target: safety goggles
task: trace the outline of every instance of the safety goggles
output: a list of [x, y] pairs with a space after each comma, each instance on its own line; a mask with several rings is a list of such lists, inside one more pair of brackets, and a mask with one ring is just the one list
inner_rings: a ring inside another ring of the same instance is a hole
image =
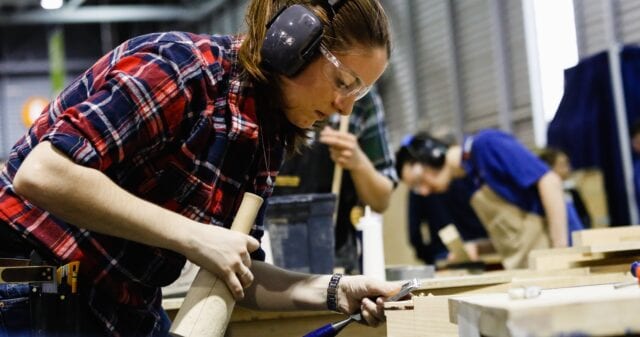
[[340, 95], [345, 96], [354, 96], [356, 101], [365, 96], [370, 90], [372, 86], [366, 86], [356, 73], [342, 64], [331, 52], [322, 45], [320, 45], [320, 50], [323, 56], [329, 61], [323, 68], [323, 73]]

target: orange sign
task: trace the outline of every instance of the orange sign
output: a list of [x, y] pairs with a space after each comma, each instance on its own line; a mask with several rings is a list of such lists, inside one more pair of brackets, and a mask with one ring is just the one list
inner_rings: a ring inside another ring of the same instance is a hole
[[45, 98], [37, 96], [32, 96], [34, 97], [29, 97], [22, 107], [22, 119], [23, 123], [26, 127], [30, 127], [33, 123], [40, 115], [43, 111], [45, 107], [49, 104], [49, 101]]

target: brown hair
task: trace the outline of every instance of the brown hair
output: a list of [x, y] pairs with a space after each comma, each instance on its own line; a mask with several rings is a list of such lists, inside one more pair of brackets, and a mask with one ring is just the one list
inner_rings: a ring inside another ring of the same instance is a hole
[[561, 155], [566, 155], [562, 150], [555, 148], [551, 147], [547, 147], [539, 151], [538, 156], [538, 157], [551, 167], [553, 167], [558, 159]]
[[338, 53], [347, 52], [355, 46], [369, 48], [385, 48], [389, 57], [391, 48], [388, 19], [378, 0], [342, 0], [331, 23], [329, 21], [328, 5], [323, 4], [324, 0], [252, 0], [247, 9], [245, 19], [248, 28], [245, 39], [239, 51], [239, 60], [250, 80], [254, 83], [256, 90], [256, 99], [261, 119], [271, 121], [264, 125], [266, 130], [271, 136], [278, 132], [284, 137], [280, 140], [285, 142], [289, 153], [296, 151], [305, 138], [305, 130], [296, 127], [287, 120], [282, 109], [284, 105], [280, 82], [277, 75], [262, 67], [260, 50], [266, 34], [267, 24], [278, 11], [286, 6], [297, 4], [305, 5], [315, 13], [325, 26], [322, 44], [330, 50]]

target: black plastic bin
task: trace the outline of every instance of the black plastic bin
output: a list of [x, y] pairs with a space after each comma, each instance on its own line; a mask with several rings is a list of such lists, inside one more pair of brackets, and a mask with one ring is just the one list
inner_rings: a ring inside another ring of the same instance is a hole
[[334, 264], [334, 237], [333, 214], [335, 207], [336, 198], [334, 194], [298, 194], [282, 196], [276, 196], [269, 198], [265, 218], [265, 226], [269, 233], [274, 265], [290, 270], [309, 273], [329, 274], [333, 272]]

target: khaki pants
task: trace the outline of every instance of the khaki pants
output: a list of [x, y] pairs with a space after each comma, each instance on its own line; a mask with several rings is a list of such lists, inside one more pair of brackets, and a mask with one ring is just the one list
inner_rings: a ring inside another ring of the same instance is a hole
[[496, 250], [503, 258], [503, 265], [505, 269], [526, 268], [529, 251], [536, 249], [550, 248], [550, 239], [545, 218], [537, 214], [527, 212], [508, 202], [498, 195], [489, 186], [485, 185], [474, 193], [470, 201], [471, 205], [487, 231], [491, 242]]

